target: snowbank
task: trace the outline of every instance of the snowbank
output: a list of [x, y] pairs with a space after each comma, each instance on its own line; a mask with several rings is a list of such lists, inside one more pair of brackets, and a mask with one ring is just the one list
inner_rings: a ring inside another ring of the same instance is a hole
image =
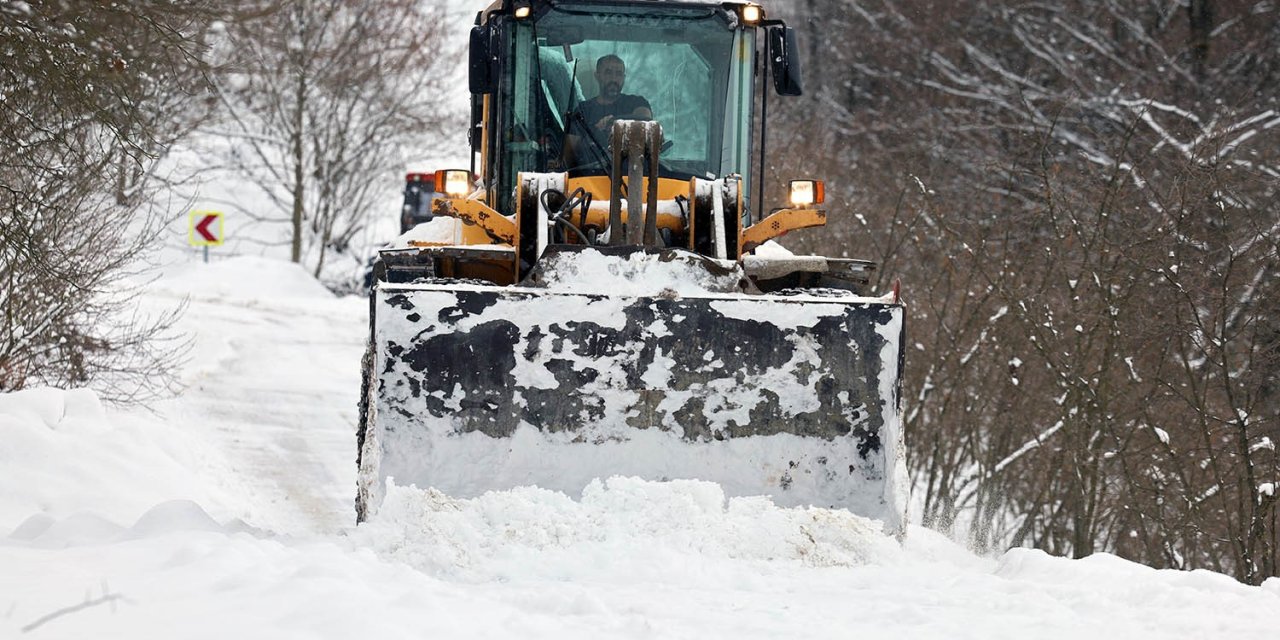
[[66, 391], [49, 388], [38, 388], [0, 395], [0, 467], [3, 471], [3, 488], [0, 492], [0, 534], [38, 513], [59, 518], [86, 510], [117, 519], [131, 519], [161, 501], [179, 498], [209, 499], [216, 495], [195, 473], [218, 457], [188, 435], [175, 437], [170, 427], [140, 415], [131, 420], [109, 419], [95, 392], [85, 389]]
[[480, 581], [518, 577], [596, 580], [625, 574], [639, 581], [698, 580], [700, 568], [709, 563], [738, 560], [749, 565], [772, 561], [798, 567], [849, 567], [893, 561], [902, 553], [896, 541], [881, 534], [879, 523], [844, 511], [810, 508], [782, 509], [763, 497], [728, 499], [718, 484], [695, 481], [650, 482], [633, 478], [616, 477], [591, 483], [578, 501], [558, 492], [529, 487], [490, 493], [468, 500], [453, 499], [437, 491], [391, 486], [379, 515], [352, 534], [356, 542], [434, 575]]
[[33, 515], [7, 535], [9, 542], [39, 548], [57, 548], [101, 544], [156, 537], [170, 534], [191, 532], [246, 533], [261, 535], [265, 534], [237, 519], [224, 523], [219, 523], [195, 502], [180, 499], [160, 503], [147, 510], [130, 526], [126, 527], [93, 512], [79, 512], [65, 518], [57, 519], [45, 513]]
[[650, 483], [614, 478], [595, 487], [580, 501], [534, 489], [495, 493], [468, 502], [398, 487], [389, 498], [401, 509], [346, 536], [281, 537], [217, 521], [190, 502], [162, 503], [128, 526], [84, 514], [29, 524], [32, 535], [0, 539], [0, 601], [8, 604], [0, 635], [40, 638], [223, 638], [232, 637], [345, 638], [687, 638], [1193, 638], [1270, 637], [1280, 620], [1280, 597], [1274, 580], [1258, 589], [1206, 572], [1155, 571], [1104, 554], [1076, 562], [1029, 550], [1012, 550], [997, 563], [975, 559], [931, 532], [914, 529], [905, 550], [840, 517], [825, 521], [816, 510], [780, 510], [758, 501], [726, 502], [715, 486], [704, 483]]

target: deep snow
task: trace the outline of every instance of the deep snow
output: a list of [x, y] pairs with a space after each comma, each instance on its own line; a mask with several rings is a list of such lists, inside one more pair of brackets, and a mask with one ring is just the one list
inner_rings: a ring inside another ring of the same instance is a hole
[[527, 487], [463, 500], [430, 491], [394, 486], [375, 522], [353, 526], [355, 400], [367, 302], [358, 298], [334, 298], [294, 265], [256, 257], [174, 267], [146, 289], [144, 308], [159, 310], [190, 299], [181, 328], [194, 336], [183, 394], [145, 411], [105, 409], [90, 390], [33, 389], [0, 397], [0, 637], [63, 638], [635, 637], [1190, 638], [1265, 638], [1280, 628], [1280, 579], [1252, 588], [1211, 572], [1156, 571], [1106, 554], [1071, 561], [1020, 548], [993, 559], [975, 557], [930, 531], [913, 527], [903, 545], [879, 533], [875, 523], [838, 511], [777, 507], [765, 498], [725, 498], [718, 485], [698, 482], [652, 483], [624, 478], [602, 479], [577, 497]]
[[[1272, 638], [1280, 627], [1280, 578], [1252, 588], [1211, 572], [1158, 571], [1103, 554], [1072, 561], [1021, 548], [993, 558], [976, 557], [927, 529], [912, 528], [903, 544], [882, 536], [871, 522], [841, 512], [779, 507], [762, 498], [724, 499], [720, 486], [695, 482], [655, 483], [604, 477], [579, 497], [526, 488], [463, 499], [404, 487], [392, 488], [376, 521], [354, 527], [356, 399], [368, 301], [334, 297], [294, 265], [264, 258], [222, 258], [257, 246], [235, 242], [263, 234], [231, 219], [230, 246], [215, 250], [207, 267], [185, 243], [185, 227], [176, 230], [166, 260], [179, 262], [147, 287], [142, 310], [161, 311], [189, 301], [179, 329], [193, 337], [181, 395], [144, 410], [105, 409], [91, 390], [36, 389], [0, 395], [0, 638], [553, 638]], [[191, 199], [196, 208], [219, 208], [239, 187], [215, 181]], [[471, 18], [489, 0], [450, 0], [461, 44]], [[465, 138], [459, 138], [456, 156], [424, 169], [466, 165]], [[379, 234], [396, 225], [390, 212]]]

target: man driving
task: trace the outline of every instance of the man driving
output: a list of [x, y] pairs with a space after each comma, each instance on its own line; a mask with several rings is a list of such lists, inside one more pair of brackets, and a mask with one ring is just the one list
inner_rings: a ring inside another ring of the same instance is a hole
[[590, 135], [598, 144], [596, 151], [582, 150], [578, 135], [570, 135], [566, 151], [568, 156], [566, 166], [572, 166], [572, 158], [587, 158], [608, 148], [608, 144], [614, 121], [622, 119], [639, 120], [649, 120], [653, 118], [650, 104], [644, 97], [622, 93], [626, 75], [625, 64], [620, 57], [610, 54], [598, 58], [594, 75], [600, 91], [596, 97], [582, 103], [579, 110], [582, 117], [578, 128], [586, 127]]

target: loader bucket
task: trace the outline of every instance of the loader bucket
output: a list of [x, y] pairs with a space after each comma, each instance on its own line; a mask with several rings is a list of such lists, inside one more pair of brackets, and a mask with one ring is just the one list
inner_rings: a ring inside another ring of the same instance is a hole
[[360, 481], [357, 509], [361, 521], [375, 514], [389, 477], [401, 486], [432, 487], [459, 498], [531, 484], [577, 496], [592, 479], [621, 475], [655, 480], [698, 479], [718, 482], [728, 496], [769, 495], [777, 505], [835, 507], [882, 521], [887, 531], [898, 534], [905, 525], [906, 492], [899, 395], [903, 306], [883, 299], [657, 291], [653, 295], [427, 281], [402, 284], [379, 283], [372, 295], [371, 346], [366, 361], [366, 395], [360, 434]]

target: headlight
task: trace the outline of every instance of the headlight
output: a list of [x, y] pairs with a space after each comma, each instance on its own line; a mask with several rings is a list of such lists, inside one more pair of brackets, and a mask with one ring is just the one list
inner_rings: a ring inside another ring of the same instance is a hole
[[790, 183], [790, 199], [792, 206], [800, 208], [808, 207], [823, 203], [825, 199], [824, 186], [823, 181], [811, 180], [794, 180]]
[[471, 190], [471, 175], [469, 170], [442, 170], [436, 172], [436, 189], [444, 193], [450, 198], [461, 198], [467, 196]]
[[742, 19], [745, 23], [752, 24], [760, 22], [763, 18], [763, 12], [760, 6], [752, 4], [746, 4], [741, 7], [741, 13]]

